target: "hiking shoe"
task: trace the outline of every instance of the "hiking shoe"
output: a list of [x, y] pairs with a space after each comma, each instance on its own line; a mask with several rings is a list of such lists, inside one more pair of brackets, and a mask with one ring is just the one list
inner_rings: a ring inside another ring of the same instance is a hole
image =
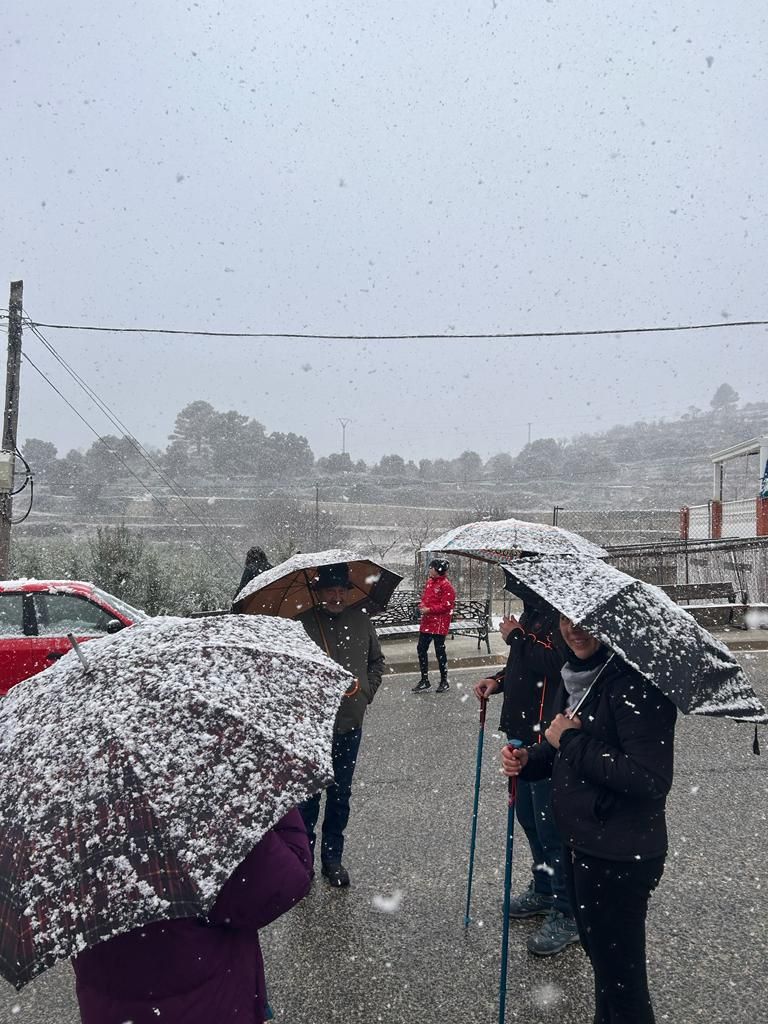
[[548, 915], [552, 909], [552, 895], [535, 892], [532, 882], [525, 891], [518, 896], [513, 896], [510, 901], [509, 912], [509, 918], [522, 919], [539, 915]]
[[341, 888], [350, 886], [350, 877], [346, 868], [339, 862], [331, 862], [327, 863], [323, 863], [321, 871], [323, 875], [331, 886]]
[[553, 909], [548, 915], [544, 923], [540, 929], [527, 939], [527, 949], [533, 954], [539, 956], [550, 956], [560, 953], [569, 945], [580, 941], [575, 919]]
[[449, 684], [446, 678], [441, 680], [436, 690], [437, 694], [445, 692], [449, 689]]
[[411, 692], [422, 692], [432, 688], [428, 678], [422, 677], [415, 687], [413, 687]]

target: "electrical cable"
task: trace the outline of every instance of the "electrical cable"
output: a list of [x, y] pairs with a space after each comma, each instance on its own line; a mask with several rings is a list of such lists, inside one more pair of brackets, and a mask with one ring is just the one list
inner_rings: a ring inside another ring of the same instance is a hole
[[698, 331], [742, 327], [768, 327], [768, 320], [733, 320], [708, 323], [700, 323], [671, 326], [649, 326], [622, 328], [550, 331], [472, 333], [460, 334], [442, 332], [402, 334], [324, 334], [304, 332], [249, 332], [245, 331], [225, 332], [160, 328], [116, 327], [89, 325], [55, 324], [35, 322], [34, 326], [48, 329], [116, 333], [157, 334], [228, 338], [363, 341], [409, 340], [484, 340], [561, 338]]
[[[182, 525], [167, 505], [151, 490], [121, 457], [118, 453], [111, 449], [105, 440], [89, 422], [63, 394], [41, 369], [33, 361], [26, 352], [22, 352], [23, 357], [65, 403], [104, 446], [107, 450], [124, 468], [130, 475], [134, 477], [174, 523], [182, 529]], [[218, 570], [218, 565], [204, 547], [200, 549]], [[238, 567], [241, 561], [237, 560]]]
[[35, 335], [85, 393], [107, 417], [129, 442], [136, 452], [169, 488], [189, 513], [212, 537], [238, 568], [241, 566], [241, 560], [218, 538], [213, 535], [217, 525], [212, 521], [203, 519], [195, 508], [186, 501], [190, 496], [171, 478], [165, 474], [141, 443], [134, 436], [129, 429], [77, 372], [67, 362], [41, 333], [30, 319], [26, 317], [25, 324], [30, 327]]

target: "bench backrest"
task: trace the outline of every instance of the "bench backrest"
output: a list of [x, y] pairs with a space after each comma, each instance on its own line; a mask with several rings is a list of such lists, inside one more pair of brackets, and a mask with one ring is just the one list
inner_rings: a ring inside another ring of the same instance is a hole
[[697, 600], [704, 600], [725, 599], [730, 602], [734, 602], [736, 598], [736, 593], [733, 583], [729, 581], [715, 581], [703, 583], [667, 585], [661, 587], [671, 599], [679, 603], [684, 603]]

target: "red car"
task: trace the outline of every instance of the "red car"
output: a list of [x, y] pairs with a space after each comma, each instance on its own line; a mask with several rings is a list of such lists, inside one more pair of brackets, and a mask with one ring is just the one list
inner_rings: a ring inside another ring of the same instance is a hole
[[148, 616], [90, 583], [67, 581], [13, 580], [0, 582], [0, 695], [5, 695], [13, 685], [43, 670], [72, 648], [66, 633], [72, 633], [79, 642], [114, 633]]

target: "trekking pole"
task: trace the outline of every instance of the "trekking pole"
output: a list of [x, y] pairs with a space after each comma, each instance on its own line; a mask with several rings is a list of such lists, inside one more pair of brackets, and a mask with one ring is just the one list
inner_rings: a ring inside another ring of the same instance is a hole
[[468, 927], [470, 923], [470, 908], [477, 826], [482, 762], [485, 724], [488, 701], [488, 697], [481, 697], [480, 702], [480, 723], [477, 747], [476, 770], [472, 821], [466, 904], [464, 919], [464, 928]]
[[[508, 778], [508, 806], [506, 851], [504, 885], [504, 896], [500, 980], [499, 1003], [499, 1024], [504, 1024], [506, 999], [507, 979], [507, 970], [509, 935], [509, 913], [511, 898], [511, 883], [517, 778], [513, 776]], [[507, 746], [518, 748], [524, 744], [518, 739], [509, 739]]]

